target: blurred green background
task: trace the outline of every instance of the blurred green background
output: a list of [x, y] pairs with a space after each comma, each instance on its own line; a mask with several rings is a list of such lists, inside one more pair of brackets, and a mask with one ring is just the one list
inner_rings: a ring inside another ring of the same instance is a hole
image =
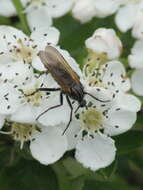
[[[45, 166], [32, 159], [28, 152], [27, 146], [24, 147], [24, 150], [20, 151], [13, 141], [4, 135], [0, 135], [0, 190], [66, 190], [143, 190], [143, 132], [142, 128], [143, 124], [143, 113], [139, 112], [137, 121], [132, 130], [114, 138], [116, 140], [117, 154], [115, 162], [107, 168], [99, 170], [97, 173], [84, 168], [74, 160], [74, 151], [66, 153], [62, 159], [53, 165]], [[95, 30], [100, 27], [112, 28], [115, 29], [123, 44], [123, 51], [121, 59], [128, 69], [127, 58], [133, 45], [135, 40], [131, 36], [131, 31], [124, 34], [118, 30], [114, 23], [114, 16], [109, 17], [102, 19], [95, 18], [89, 23], [82, 25], [77, 21], [72, 18], [70, 14], [68, 14], [61, 18], [54, 21], [54, 25], [61, 31], [60, 46], [70, 52], [70, 53], [82, 67], [82, 65], [87, 54], [84, 44], [84, 42], [88, 37], [92, 35]], [[0, 17], [0, 24], [12, 25], [18, 28], [23, 29], [18, 17], [8, 18]]]

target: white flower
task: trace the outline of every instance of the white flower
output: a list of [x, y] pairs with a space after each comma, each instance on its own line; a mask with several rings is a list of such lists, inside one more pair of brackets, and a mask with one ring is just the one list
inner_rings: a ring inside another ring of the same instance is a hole
[[121, 92], [125, 92], [129, 90], [130, 88], [130, 82], [128, 77], [126, 77], [126, 72], [124, 67], [122, 63], [118, 61], [109, 61], [97, 68], [96, 65], [91, 65], [91, 64], [87, 62], [83, 68], [84, 79], [89, 86], [103, 87], [106, 88], [110, 89], [114, 98]]
[[[97, 98], [103, 101], [111, 100], [105, 103], [92, 99], [86, 95], [85, 98], [87, 102], [87, 108], [81, 108], [75, 115], [75, 119], [73, 119], [71, 124], [69, 128], [70, 132], [67, 130], [65, 134], [68, 133], [67, 137], [69, 140], [69, 149], [74, 148], [76, 149], [75, 155], [76, 159], [86, 167], [91, 169], [95, 171], [99, 169], [107, 166], [112, 163], [115, 158], [116, 148], [113, 140], [110, 136], [119, 134], [124, 132], [128, 130], [132, 127], [136, 120], [136, 111], [132, 111], [126, 107], [119, 103], [114, 103], [111, 99], [111, 95], [108, 89], [93, 87], [89, 87], [85, 90]], [[130, 101], [128, 100], [127, 104], [129, 105]], [[137, 103], [133, 100], [134, 101], [133, 105]], [[77, 129], [74, 128], [77, 127]]]
[[73, 2], [73, 0], [67, 0], [69, 1], [63, 0], [40, 0], [34, 1], [28, 0], [24, 0], [23, 4], [25, 8], [25, 14], [26, 12], [28, 22], [31, 29], [45, 26], [49, 26], [52, 25], [52, 19], [60, 17], [64, 15], [68, 12], [69, 12], [72, 6]]
[[1, 0], [0, 5], [0, 15], [3, 16], [9, 17], [12, 16], [16, 15], [16, 11], [13, 5], [11, 0]]
[[141, 38], [143, 38], [143, 34], [142, 36], [141, 31], [143, 30], [142, 25], [142, 19], [143, 15], [142, 11], [143, 7], [143, 1], [141, 0], [125, 0], [127, 1], [123, 1], [123, 3], [119, 10], [118, 11], [115, 18], [115, 21], [119, 29], [123, 32], [125, 32], [130, 29], [133, 28], [133, 36], [140, 39]]
[[[37, 122], [36, 119], [38, 116], [46, 110], [53, 106], [58, 105], [60, 102], [60, 90], [58, 91], [53, 92], [47, 91], [39, 91], [35, 93], [34, 92], [39, 88], [59, 88], [59, 86], [56, 82], [52, 77], [51, 74], [44, 74], [40, 75], [38, 74], [34, 74], [31, 70], [32, 68], [27, 64], [22, 64], [17, 62], [12, 65], [8, 64], [7, 65], [3, 64], [1, 65], [4, 67], [0, 67], [5, 70], [3, 71], [2, 69], [2, 82], [6, 80], [7, 80], [8, 83], [11, 83], [13, 90], [16, 93], [19, 89], [18, 93], [21, 93], [17, 96], [15, 96], [16, 100], [18, 101], [18, 107], [15, 107], [17, 104], [14, 104], [12, 100], [11, 102], [7, 101], [9, 104], [11, 108], [15, 108], [15, 111], [11, 113], [10, 120], [13, 121], [23, 123], [29, 123], [34, 124]], [[65, 105], [67, 105], [67, 109], [66, 107], [67, 112], [65, 112], [65, 107], [60, 107], [56, 109], [53, 109], [46, 113], [41, 117], [40, 117], [38, 121], [45, 125], [49, 126], [50, 125], [54, 126], [62, 122], [67, 122], [68, 118], [68, 113], [69, 107], [66, 102]], [[65, 59], [68, 63], [79, 76], [81, 76], [81, 71], [78, 64], [75, 61], [69, 54], [67, 51], [63, 50], [58, 47], [56, 47], [60, 53]], [[55, 112], [56, 114], [58, 110], [59, 113], [55, 119]], [[8, 76], [4, 74], [8, 72], [9, 73], [10, 73]], [[5, 91], [3, 94], [6, 95]], [[10, 65], [12, 67], [7, 67]]]
[[55, 126], [55, 127], [39, 125], [33, 125], [21, 123], [15, 123], [15, 122], [11, 124], [10, 128], [11, 128], [9, 132], [4, 131], [0, 131], [0, 133], [4, 134], [8, 134], [11, 135], [14, 140], [20, 142], [20, 148], [22, 149], [24, 145], [25, 142], [30, 141], [30, 149], [32, 156], [36, 159], [42, 164], [43, 164], [47, 165], [55, 162], [61, 158], [67, 149], [67, 141], [65, 136], [61, 135], [62, 134], [62, 130]]
[[143, 84], [142, 86], [143, 82], [143, 53], [142, 55], [143, 49], [143, 41], [138, 41], [140, 40], [136, 41], [132, 49], [131, 48], [131, 53], [128, 57], [129, 63], [131, 67], [135, 69], [131, 77], [132, 87], [133, 91], [138, 95], [142, 96], [143, 94]]
[[114, 59], [119, 57], [121, 53], [122, 49], [122, 44], [120, 40], [113, 29], [100, 28], [96, 30], [92, 36], [88, 38], [85, 42], [86, 47], [89, 49], [90, 49], [99, 54], [101, 54], [103, 53], [107, 55], [107, 59]]
[[[118, 61], [111, 61], [113, 62], [108, 62], [104, 65], [102, 65], [97, 69], [91, 66], [87, 63], [83, 69], [84, 75], [81, 81], [84, 86], [84, 91], [89, 93], [93, 96], [99, 100], [96, 100], [88, 95], [85, 95], [86, 107], [79, 109], [77, 113], [74, 114], [71, 124], [65, 133], [67, 137], [68, 141], [68, 150], [75, 148], [75, 155], [76, 159], [86, 167], [91, 169], [95, 171], [99, 169], [107, 166], [112, 163], [115, 158], [116, 149], [114, 140], [111, 137], [111, 136], [120, 134], [125, 132], [131, 128], [135, 122], [137, 117], [137, 113], [140, 109], [141, 105], [140, 101], [134, 96], [126, 93], [126, 91], [130, 89], [130, 84], [129, 80], [126, 76], [125, 69], [122, 64]], [[61, 124], [64, 131], [66, 125]], [[76, 106], [72, 105], [76, 108]]]
[[[38, 88], [57, 88], [57, 84], [55, 82], [52, 78], [50, 74], [46, 75], [45, 74], [40, 76], [36, 75], [38, 74], [33, 74], [33, 78], [31, 80], [30, 79], [28, 84], [23, 84], [23, 86], [18, 86], [17, 84], [17, 88], [20, 89], [21, 93], [21, 96], [18, 97], [19, 101], [20, 101], [18, 109], [12, 114], [11, 113], [10, 120], [13, 121], [23, 123], [29, 123], [34, 124], [37, 122], [36, 119], [40, 114], [50, 106], [54, 104], [59, 101], [58, 92], [39, 91], [39, 92], [34, 93], [37, 89]], [[54, 125], [56, 123], [50, 123], [50, 122], [49, 118], [47, 118], [47, 122], [43, 123], [48, 126], [50, 124], [50, 125]]]
[[[73, 0], [67, 0], [69, 1], [63, 0], [25, 0], [21, 0], [21, 2], [24, 8], [24, 13], [26, 14], [28, 23], [32, 31], [36, 26], [36, 28], [48, 26], [51, 26], [53, 21], [52, 22], [53, 18], [57, 18], [62, 16], [69, 12], [71, 9], [73, 4]], [[17, 15], [16, 9], [15, 8], [11, 0], [1, 0], [0, 7], [0, 15], [9, 17], [12, 16]]]
[[110, 15], [116, 12], [116, 11], [121, 3], [121, 0], [115, 0], [117, 1], [109, 0], [91, 0], [75, 0], [75, 3], [72, 11], [73, 17], [77, 19], [82, 23], [88, 22], [89, 21], [94, 17], [105, 17]]
[[0, 26], [0, 38], [1, 42], [0, 53], [0, 63], [2, 60], [2, 62], [9, 59], [13, 61], [14, 62], [21, 61], [24, 63], [28, 63], [32, 64], [32, 66], [38, 70], [42, 71], [45, 70], [45, 69], [38, 56], [38, 52], [43, 49], [44, 49], [47, 44], [51, 44], [55, 45], [58, 43], [59, 37], [59, 32], [56, 28], [52, 27], [46, 27], [33, 31], [30, 37], [27, 36], [21, 31], [12, 27], [6, 26]]

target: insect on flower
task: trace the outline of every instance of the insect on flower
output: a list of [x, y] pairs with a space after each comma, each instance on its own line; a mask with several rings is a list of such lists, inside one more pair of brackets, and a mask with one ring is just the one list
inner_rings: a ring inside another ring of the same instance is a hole
[[41, 51], [39, 52], [39, 56], [42, 62], [47, 69], [48, 71], [59, 85], [61, 87], [59, 88], [38, 88], [34, 93], [38, 91], [60, 91], [60, 103], [57, 105], [51, 107], [46, 110], [39, 115], [36, 119], [37, 120], [44, 114], [50, 110], [61, 106], [63, 105], [63, 95], [67, 96], [66, 97], [66, 99], [69, 105], [71, 110], [70, 114], [70, 118], [68, 123], [63, 133], [63, 135], [68, 128], [72, 120], [73, 111], [73, 107], [70, 99], [77, 101], [78, 101], [79, 105], [76, 110], [75, 112], [81, 107], [87, 106], [86, 105], [86, 101], [84, 98], [85, 95], [89, 95], [90, 96], [98, 101], [103, 102], [109, 102], [109, 99], [108, 101], [104, 101], [100, 100], [89, 93], [84, 91], [84, 88], [80, 81], [80, 79], [78, 75], [73, 70], [69, 65], [67, 62], [57, 49], [53, 47], [48, 45], [47, 47], [46, 45], [45, 51]]

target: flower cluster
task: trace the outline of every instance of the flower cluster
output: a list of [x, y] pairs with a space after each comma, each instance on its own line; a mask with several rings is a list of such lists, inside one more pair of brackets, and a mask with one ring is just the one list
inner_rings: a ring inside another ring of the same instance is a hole
[[[62, 16], [69, 12], [72, 7], [73, 3], [73, 0], [67, 0], [69, 1], [63, 0], [21, 0], [21, 2], [24, 8], [24, 13], [26, 14], [29, 26], [31, 29], [32, 31], [35, 27], [36, 28], [47, 26], [51, 26], [53, 21], [52, 22], [53, 18], [57, 18]], [[3, 16], [13, 16], [17, 14], [16, 10], [11, 1], [12, 0], [1, 0], [0, 9], [0, 15]]]
[[[85, 23], [89, 21], [94, 17], [104, 18], [113, 14], [116, 13], [115, 20], [115, 22], [117, 26], [122, 32], [125, 32], [132, 28], [132, 33], [133, 37], [143, 40], [143, 12], [142, 13], [143, 6], [143, 0], [105, 0], [107, 1], [102, 0], [98, 1], [99, 0], [78, 0], [74, 2], [74, 6], [72, 10], [73, 17], [77, 19], [82, 23]], [[86, 10], [87, 11], [82, 11], [82, 10]]]
[[[40, 27], [33, 31], [30, 36], [26, 36], [22, 31], [8, 26], [0, 26], [0, 38], [1, 42], [0, 51], [0, 81], [1, 85], [0, 98], [0, 122], [1, 133], [10, 135], [15, 141], [20, 142], [20, 148], [22, 149], [25, 142], [30, 141], [30, 150], [33, 157], [43, 164], [50, 164], [55, 162], [62, 157], [65, 152], [71, 150], [75, 149], [75, 158], [86, 167], [95, 170], [105, 167], [112, 163], [115, 158], [116, 150], [115, 143], [111, 136], [123, 133], [131, 128], [136, 120], [137, 113], [140, 109], [141, 103], [135, 96], [128, 93], [131, 87], [130, 82], [123, 65], [119, 60], [122, 50], [122, 44], [120, 40], [113, 29], [109, 29], [101, 28], [96, 30], [93, 35], [84, 42], [88, 52], [83, 69], [81, 70], [76, 62], [67, 51], [63, 50], [57, 45], [59, 40], [59, 31], [53, 27]], [[84, 90], [84, 99], [87, 104], [83, 107], [79, 107], [79, 102], [70, 99], [72, 107], [64, 96], [63, 105], [59, 107], [46, 112], [47, 109], [59, 104], [60, 93], [56, 91], [54, 92], [44, 90], [46, 88], [61, 88], [44, 66], [39, 57], [39, 51], [44, 50], [49, 45], [55, 48], [78, 75]], [[140, 63], [142, 59], [141, 48], [143, 45], [141, 41], [137, 41], [131, 52], [129, 59], [131, 66], [136, 68], [135, 63], [140, 67]], [[52, 6], [49, 1], [47, 5], [45, 1], [32, 1], [27, 4], [26, 12], [32, 14], [32, 10], [36, 11], [46, 6]], [[65, 131], [66, 126], [69, 121], [71, 113], [71, 106], [74, 110], [69, 128]], [[53, 6], [55, 17], [62, 15]], [[132, 79], [133, 82], [138, 71], [134, 72]], [[44, 111], [45, 113], [37, 120], [36, 118]], [[70, 3], [65, 5], [65, 13]], [[37, 2], [39, 7], [35, 9]], [[43, 90], [37, 91], [38, 87]]]

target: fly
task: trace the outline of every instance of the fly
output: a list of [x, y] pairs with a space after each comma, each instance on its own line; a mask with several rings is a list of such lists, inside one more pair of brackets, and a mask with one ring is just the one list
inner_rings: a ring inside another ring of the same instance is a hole
[[60, 87], [58, 88], [39, 88], [33, 93], [29, 95], [32, 95], [38, 91], [60, 91], [60, 103], [57, 105], [51, 107], [46, 110], [39, 115], [36, 119], [37, 120], [44, 114], [50, 110], [61, 106], [63, 105], [63, 95], [67, 96], [66, 97], [66, 99], [71, 111], [70, 112], [70, 118], [68, 123], [63, 133], [64, 134], [68, 128], [72, 120], [73, 112], [73, 107], [71, 101], [71, 99], [76, 101], [80, 104], [79, 105], [75, 111], [75, 112], [81, 107], [85, 107], [86, 105], [86, 100], [84, 99], [85, 95], [88, 95], [96, 100], [104, 103], [110, 101], [104, 101], [97, 98], [91, 94], [87, 92], [84, 91], [84, 88], [81, 82], [80, 83], [80, 79], [76, 72], [70, 67], [68, 63], [56, 48], [53, 47], [48, 45], [47, 47], [46, 45], [45, 51], [40, 51], [39, 54], [41, 61], [44, 65], [47, 70], [52, 76], [57, 83], [58, 83]]

